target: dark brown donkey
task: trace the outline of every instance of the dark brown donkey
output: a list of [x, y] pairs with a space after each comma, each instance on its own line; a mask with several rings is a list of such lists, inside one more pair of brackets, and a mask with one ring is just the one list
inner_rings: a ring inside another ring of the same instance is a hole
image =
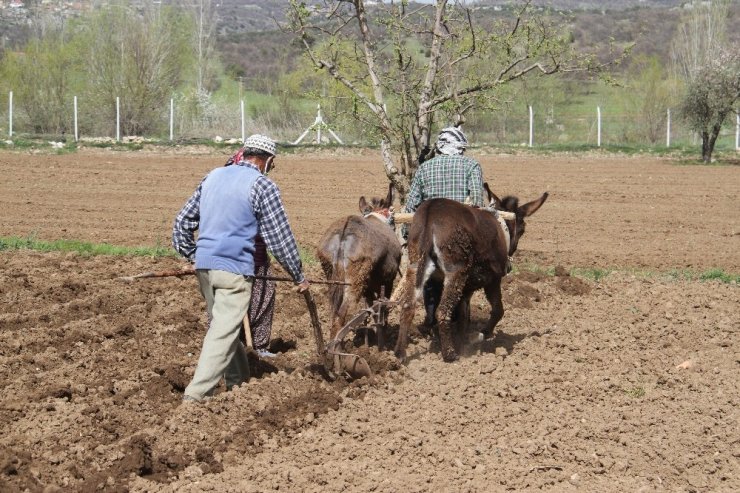
[[380, 295], [383, 288], [386, 296], [390, 296], [395, 278], [398, 272], [401, 255], [401, 246], [394, 232], [390, 219], [390, 208], [392, 204], [392, 185], [389, 185], [387, 197], [383, 199], [373, 198], [369, 204], [363, 196], [359, 200], [359, 206], [362, 216], [352, 215], [335, 221], [328, 229], [319, 243], [317, 250], [318, 256], [327, 279], [349, 282], [349, 286], [329, 286], [329, 293], [332, 309], [331, 338], [346, 324], [347, 317], [372, 304]]
[[[491, 306], [491, 314], [483, 334], [488, 339], [504, 313], [501, 295], [501, 280], [509, 268], [509, 257], [516, 251], [518, 242], [525, 231], [525, 218], [536, 212], [549, 196], [546, 192], [538, 199], [520, 206], [516, 197], [506, 197], [501, 202], [485, 183], [484, 187], [489, 194], [490, 208], [476, 209], [458, 202], [442, 198], [425, 201], [416, 211], [410, 228], [408, 242], [409, 265], [403, 279], [398, 296], [402, 305], [399, 336], [395, 350], [397, 357], [402, 360], [406, 358], [407, 335], [413, 319], [416, 305], [426, 281], [431, 278], [443, 281], [443, 289], [437, 315], [442, 356], [445, 361], [455, 361], [457, 357], [451, 326], [453, 311], [458, 310], [458, 320], [466, 324], [470, 297], [477, 290], [482, 288]], [[515, 220], [499, 221], [490, 207], [515, 213]], [[458, 327], [456, 339], [462, 339], [462, 327]]]

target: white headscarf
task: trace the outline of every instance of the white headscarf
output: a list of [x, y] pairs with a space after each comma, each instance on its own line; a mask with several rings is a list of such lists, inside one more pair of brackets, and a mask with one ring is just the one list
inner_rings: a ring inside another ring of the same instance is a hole
[[435, 145], [437, 152], [444, 155], [462, 155], [468, 144], [467, 138], [459, 127], [448, 127], [441, 130]]

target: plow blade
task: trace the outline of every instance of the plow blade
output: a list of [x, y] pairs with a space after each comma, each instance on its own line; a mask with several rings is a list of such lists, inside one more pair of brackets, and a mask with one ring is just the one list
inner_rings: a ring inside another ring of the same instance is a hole
[[345, 372], [354, 378], [368, 377], [372, 375], [372, 371], [366, 360], [358, 355], [347, 353], [333, 353], [334, 371], [341, 372]]
[[367, 362], [360, 356], [353, 354], [340, 352], [336, 350], [336, 341], [334, 340], [329, 343], [329, 349], [324, 344], [323, 337], [315, 302], [310, 292], [305, 290], [304, 296], [310, 316], [316, 345], [317, 356], [320, 363], [331, 377], [335, 379], [335, 373], [344, 373], [349, 375], [353, 378], [359, 378], [372, 375], [372, 372]]

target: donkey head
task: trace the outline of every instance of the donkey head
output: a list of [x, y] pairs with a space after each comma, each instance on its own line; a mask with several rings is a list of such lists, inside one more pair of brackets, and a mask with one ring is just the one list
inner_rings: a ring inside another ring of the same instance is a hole
[[510, 257], [516, 251], [519, 239], [525, 234], [526, 227], [525, 218], [535, 213], [543, 204], [549, 195], [547, 191], [539, 198], [523, 205], [519, 207], [519, 199], [514, 196], [507, 196], [502, 200], [497, 197], [492, 191], [487, 183], [484, 183], [484, 188], [488, 194], [489, 202], [489, 206], [498, 210], [506, 211], [515, 213], [515, 219], [506, 221], [510, 236], [510, 246], [508, 254]]
[[368, 202], [364, 196], [360, 197], [359, 202], [359, 210], [363, 216], [367, 216], [371, 214], [376, 214], [388, 219], [391, 213], [391, 208], [393, 201], [393, 184], [389, 182], [388, 192], [386, 198], [380, 198], [374, 197]]

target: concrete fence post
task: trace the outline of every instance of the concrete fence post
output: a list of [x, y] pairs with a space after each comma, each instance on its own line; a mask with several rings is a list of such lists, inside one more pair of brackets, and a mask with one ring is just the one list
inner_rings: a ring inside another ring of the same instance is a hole
[[77, 96], [74, 96], [73, 101], [73, 111], [74, 115], [73, 119], [74, 131], [74, 139], [76, 143], [78, 140], [78, 105]]
[[12, 137], [13, 133], [13, 93], [11, 90], [9, 93], [9, 137]]
[[599, 106], [597, 106], [597, 147], [601, 147], [601, 110]]
[[668, 109], [667, 110], [667, 117], [666, 138], [666, 147], [670, 147], [671, 139], [671, 112], [670, 108]]
[[116, 142], [120, 142], [120, 97], [116, 97]]
[[241, 127], [241, 139], [242, 143], [244, 143], [246, 138], [245, 131], [245, 114], [244, 99], [240, 100], [240, 105]]
[[533, 131], [534, 127], [533, 116], [533, 109], [531, 105], [529, 107], [529, 148], [533, 147]]

